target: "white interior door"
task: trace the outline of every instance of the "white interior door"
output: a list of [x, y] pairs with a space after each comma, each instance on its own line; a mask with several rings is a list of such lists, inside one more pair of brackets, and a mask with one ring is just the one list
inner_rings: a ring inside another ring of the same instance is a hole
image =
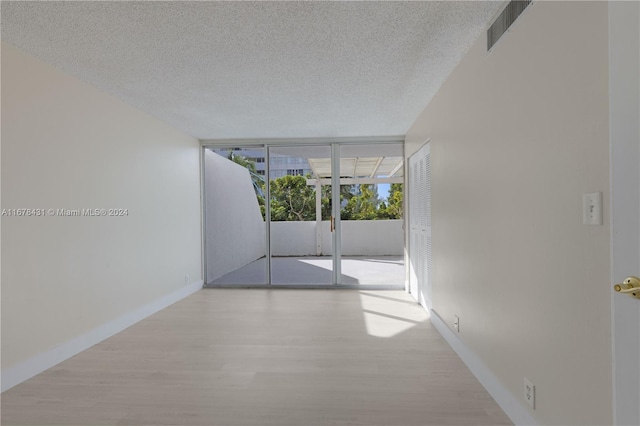
[[408, 199], [409, 207], [409, 293], [415, 297], [418, 293], [419, 245], [420, 232], [419, 221], [420, 187], [419, 184], [419, 167], [418, 152], [410, 156], [408, 169], [409, 175], [409, 195]]
[[[638, 2], [609, 2], [610, 90], [611, 193], [612, 281], [618, 283], [629, 275], [640, 276], [640, 77], [640, 6]], [[614, 402], [614, 423], [620, 425], [640, 425], [640, 301], [624, 294], [612, 293]]]
[[409, 221], [410, 225], [409, 234], [409, 290], [419, 303], [429, 309], [431, 308], [431, 287], [430, 283], [431, 261], [431, 175], [430, 146], [427, 142], [421, 149], [409, 158]]

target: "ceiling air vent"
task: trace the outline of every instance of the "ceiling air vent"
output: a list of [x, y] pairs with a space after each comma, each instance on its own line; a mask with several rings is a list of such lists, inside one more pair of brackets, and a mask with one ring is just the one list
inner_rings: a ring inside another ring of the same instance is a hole
[[514, 0], [509, 2], [506, 7], [487, 31], [487, 50], [491, 49], [502, 35], [505, 33], [518, 17], [532, 2], [532, 0]]

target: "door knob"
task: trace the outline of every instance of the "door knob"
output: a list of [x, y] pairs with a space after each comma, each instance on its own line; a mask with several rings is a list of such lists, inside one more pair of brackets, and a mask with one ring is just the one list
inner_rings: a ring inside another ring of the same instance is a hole
[[614, 291], [627, 294], [630, 296], [635, 298], [640, 299], [640, 278], [634, 276], [630, 276], [625, 279], [622, 283], [614, 285]]

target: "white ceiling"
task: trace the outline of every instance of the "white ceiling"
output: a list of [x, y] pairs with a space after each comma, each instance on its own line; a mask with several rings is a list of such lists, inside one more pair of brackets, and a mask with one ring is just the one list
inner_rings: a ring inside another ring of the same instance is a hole
[[483, 1], [463, 2], [211, 2], [133, 2], [1, 2], [1, 31], [3, 40], [99, 88], [197, 138], [204, 139], [328, 137], [403, 135], [471, 45], [479, 36], [503, 3]]

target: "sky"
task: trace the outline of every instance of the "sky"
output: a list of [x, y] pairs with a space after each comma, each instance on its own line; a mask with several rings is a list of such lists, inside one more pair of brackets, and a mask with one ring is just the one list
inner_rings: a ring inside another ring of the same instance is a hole
[[390, 184], [378, 184], [378, 191], [379, 199], [385, 201], [385, 203], [387, 199], [389, 194]]

